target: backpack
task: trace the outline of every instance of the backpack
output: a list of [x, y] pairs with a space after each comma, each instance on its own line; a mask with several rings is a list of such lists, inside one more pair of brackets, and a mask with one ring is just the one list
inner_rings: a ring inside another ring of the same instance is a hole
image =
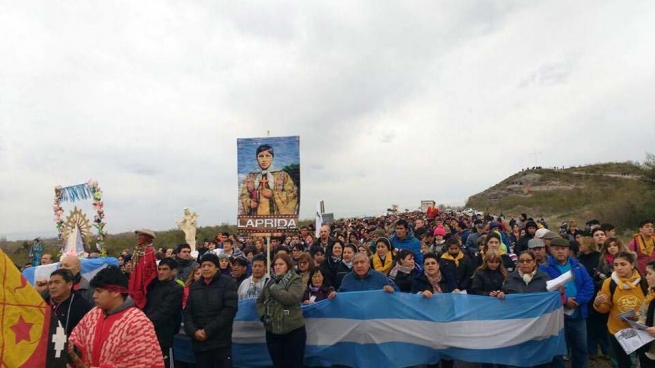
[[[613, 297], [616, 290], [618, 286], [614, 279], [611, 279], [610, 286], [610, 300], [613, 300]], [[642, 290], [645, 296], [649, 295], [648, 294], [648, 289], [649, 289], [647, 281], [643, 278], [640, 281], [640, 285]]]

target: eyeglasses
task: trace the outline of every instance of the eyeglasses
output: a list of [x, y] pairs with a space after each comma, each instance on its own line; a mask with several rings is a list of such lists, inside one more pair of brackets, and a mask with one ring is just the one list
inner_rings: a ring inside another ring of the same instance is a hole
[[533, 262], [533, 260], [531, 259], [519, 259], [518, 261], [519, 263], [523, 263], [527, 264]]

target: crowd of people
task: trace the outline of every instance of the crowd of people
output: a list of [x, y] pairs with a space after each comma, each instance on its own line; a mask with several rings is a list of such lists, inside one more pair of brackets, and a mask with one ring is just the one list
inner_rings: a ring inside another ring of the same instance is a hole
[[[429, 212], [398, 213], [376, 218], [345, 219], [321, 226], [316, 237], [313, 226], [302, 227], [295, 233], [273, 235], [270, 246], [264, 237], [223, 233], [200, 244], [196, 255], [188, 244], [156, 250], [153, 246], [154, 232], [144, 229], [138, 230], [138, 244], [134, 250], [126, 250], [118, 256], [120, 267], [106, 267], [89, 282], [80, 276], [80, 260], [73, 256], [65, 257], [46, 285], [37, 285], [70, 335], [69, 357], [79, 366], [109, 364], [134, 367], [135, 362], [149, 361], [147, 367], [174, 366], [173, 339], [181, 331], [191, 339], [197, 367], [232, 367], [232, 327], [240, 299], [255, 298], [257, 312], [265, 329], [268, 351], [275, 367], [303, 367], [306, 333], [301, 306], [338, 298], [339, 293], [368, 290], [414, 293], [430, 298], [437, 293], [465, 293], [501, 299], [512, 293], [547, 292], [546, 282], [570, 271], [574, 280], [558, 288], [564, 307], [564, 324], [568, 354], [557, 358], [542, 367], [563, 367], [566, 359], [575, 367], [586, 367], [588, 360], [607, 359], [615, 367], [655, 366], [655, 356], [647, 345], [633, 354], [626, 355], [613, 334], [630, 325], [618, 315], [634, 309], [636, 319], [654, 337], [655, 291], [655, 240], [652, 220], [640, 221], [638, 231], [626, 245], [621, 241], [612, 225], [593, 220], [580, 229], [572, 219], [552, 232], [542, 219], [535, 221], [525, 214], [508, 221], [502, 217]], [[425, 362], [428, 367], [453, 367], [453, 361], [443, 360], [439, 362]], [[270, 266], [266, 253], [269, 246], [271, 251]]]

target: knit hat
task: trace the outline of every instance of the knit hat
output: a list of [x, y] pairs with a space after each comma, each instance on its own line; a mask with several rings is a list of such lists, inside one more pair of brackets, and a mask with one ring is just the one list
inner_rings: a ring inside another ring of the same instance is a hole
[[444, 230], [443, 226], [439, 225], [434, 231], [434, 236], [440, 236], [444, 237], [446, 234], [445, 230]]
[[202, 263], [206, 262], [210, 262], [214, 264], [217, 267], [219, 267], [219, 258], [216, 254], [208, 252], [204, 254], [200, 260], [200, 264], [202, 265]]
[[494, 228], [500, 228], [500, 224], [498, 222], [494, 221], [493, 221], [489, 223], [489, 228], [490, 230]]

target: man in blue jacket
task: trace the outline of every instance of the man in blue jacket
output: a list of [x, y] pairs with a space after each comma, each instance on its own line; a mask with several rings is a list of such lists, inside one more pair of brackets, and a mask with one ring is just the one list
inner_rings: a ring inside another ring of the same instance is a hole
[[[354, 255], [353, 262], [352, 272], [347, 273], [343, 279], [338, 292], [364, 291], [369, 290], [384, 290], [385, 292], [392, 293], [395, 291], [399, 291], [398, 287], [381, 272], [370, 269], [370, 262], [366, 253], [359, 252]], [[335, 296], [331, 296], [330, 300]]]
[[[592, 300], [594, 291], [594, 284], [585, 267], [579, 263], [576, 259], [569, 256], [569, 242], [562, 238], [556, 238], [551, 241], [550, 250], [551, 255], [546, 262], [539, 267], [553, 279], [569, 271], [573, 274], [574, 280], [564, 285], [566, 301], [564, 307], [565, 315], [564, 319], [567, 344], [571, 355], [571, 367], [587, 367], [587, 344], [586, 321], [588, 310], [588, 303]], [[564, 367], [563, 357], [556, 357], [553, 362], [552, 367]]]
[[414, 254], [416, 265], [423, 265], [423, 256], [421, 252], [421, 244], [419, 239], [417, 239], [409, 229], [408, 221], [401, 219], [395, 223], [395, 234], [389, 239], [393, 247], [399, 251], [402, 249], [410, 249]]

